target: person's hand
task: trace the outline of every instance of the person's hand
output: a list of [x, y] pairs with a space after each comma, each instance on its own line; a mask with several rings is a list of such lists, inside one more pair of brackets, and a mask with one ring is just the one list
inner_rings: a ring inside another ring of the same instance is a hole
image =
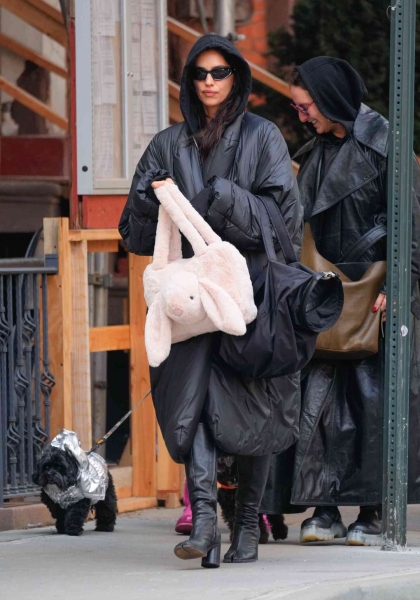
[[386, 321], [386, 295], [382, 293], [380, 293], [373, 307], [372, 312], [376, 313], [379, 310], [382, 314], [381, 320], [384, 322]]
[[165, 179], [167, 180], [158, 181], [154, 182], [151, 184], [152, 188], [156, 189], [157, 188], [163, 186], [167, 183], [172, 184], [174, 184], [173, 180], [170, 178]]

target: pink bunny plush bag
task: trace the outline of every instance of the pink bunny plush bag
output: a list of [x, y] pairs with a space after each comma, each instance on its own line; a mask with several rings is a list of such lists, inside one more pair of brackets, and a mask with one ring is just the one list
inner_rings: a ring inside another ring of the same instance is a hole
[[[246, 325], [256, 319], [257, 309], [254, 302], [252, 285], [245, 259], [232, 244], [222, 241], [182, 194], [175, 184], [166, 184], [154, 190], [160, 202], [159, 214], [153, 260], [145, 269], [143, 278], [145, 299], [149, 310], [146, 318], [145, 333], [145, 344], [150, 366], [157, 367], [168, 357], [172, 344], [206, 333], [219, 330], [234, 335], [245, 335]], [[181, 233], [190, 241], [195, 256], [188, 259], [182, 258]]]

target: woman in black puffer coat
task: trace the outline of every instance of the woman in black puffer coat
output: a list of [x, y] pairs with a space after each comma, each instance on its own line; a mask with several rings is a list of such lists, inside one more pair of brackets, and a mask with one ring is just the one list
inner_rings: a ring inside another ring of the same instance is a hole
[[[302, 212], [291, 162], [285, 142], [275, 125], [255, 115], [244, 112], [251, 88], [251, 73], [248, 65], [233, 44], [219, 36], [208, 34], [198, 40], [189, 54], [182, 77], [180, 103], [185, 121], [169, 128], [156, 135], [138, 164], [119, 229], [129, 251], [142, 255], [153, 255], [159, 205], [153, 190], [168, 179], [172, 180], [222, 239], [233, 244], [246, 257], [252, 280], [256, 279], [268, 262], [261, 235], [258, 206], [262, 195], [278, 202], [298, 255], [300, 251]], [[167, 360], [158, 367], [150, 370], [154, 405], [165, 442], [173, 460], [185, 463], [193, 517], [193, 530], [190, 539], [176, 546], [175, 554], [182, 559], [203, 557], [202, 566], [217, 567], [220, 543], [216, 514], [216, 450], [239, 455], [239, 487], [237, 495], [236, 521], [233, 543], [225, 557], [225, 562], [247, 562], [256, 560], [259, 534], [258, 511], [267, 478], [271, 454], [285, 450], [296, 441], [300, 406], [299, 376], [295, 376], [266, 380], [242, 379], [217, 355], [218, 333], [202, 335], [174, 345]], [[228, 409], [219, 412], [215, 407], [226, 407], [240, 403], [243, 417], [241, 425], [229, 418]], [[192, 251], [187, 241], [183, 239], [183, 256], [191, 256]]]

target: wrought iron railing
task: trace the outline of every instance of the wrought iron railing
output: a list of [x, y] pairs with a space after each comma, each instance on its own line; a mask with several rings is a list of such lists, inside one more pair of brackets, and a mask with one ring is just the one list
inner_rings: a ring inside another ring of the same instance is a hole
[[55, 383], [50, 368], [48, 341], [48, 311], [47, 276], [57, 272], [56, 265], [45, 266], [44, 260], [33, 258], [0, 260], [0, 507], [4, 500], [34, 493], [36, 486], [31, 482], [34, 466], [49, 436], [50, 426], [50, 404], [51, 390]]

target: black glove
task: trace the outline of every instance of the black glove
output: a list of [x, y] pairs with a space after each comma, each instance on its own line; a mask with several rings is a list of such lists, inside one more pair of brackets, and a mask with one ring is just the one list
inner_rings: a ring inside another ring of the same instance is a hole
[[210, 206], [213, 200], [213, 193], [211, 188], [207, 187], [202, 190], [191, 200], [191, 204], [204, 219], [206, 217]]
[[158, 204], [160, 204], [158, 199], [155, 193], [155, 189], [152, 187], [152, 183], [160, 181], [163, 181], [169, 178], [171, 178], [173, 182], [174, 180], [170, 174], [170, 173], [164, 170], [156, 170], [156, 174], [150, 182], [148, 187], [146, 191], [148, 197], [152, 200]]

